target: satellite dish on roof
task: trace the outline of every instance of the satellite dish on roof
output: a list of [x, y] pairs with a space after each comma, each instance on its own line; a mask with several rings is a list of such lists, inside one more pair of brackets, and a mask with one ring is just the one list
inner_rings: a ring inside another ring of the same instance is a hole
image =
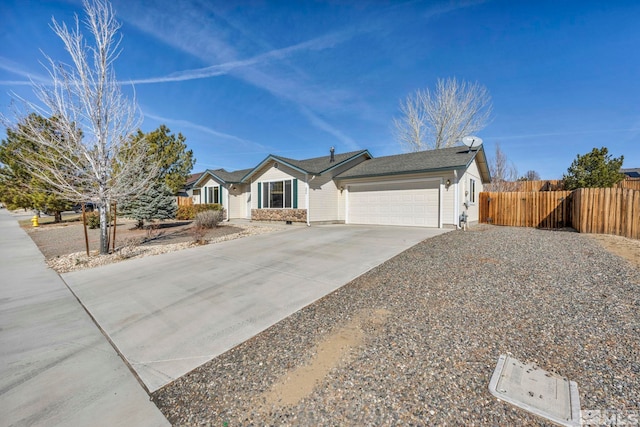
[[462, 138], [462, 143], [471, 149], [471, 148], [478, 147], [482, 144], [483, 140], [480, 138], [476, 136], [466, 136]]

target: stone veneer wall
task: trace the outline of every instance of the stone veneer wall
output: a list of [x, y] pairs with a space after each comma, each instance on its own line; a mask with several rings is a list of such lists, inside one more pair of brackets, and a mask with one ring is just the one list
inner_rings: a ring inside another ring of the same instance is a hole
[[251, 219], [258, 221], [283, 221], [302, 222], [306, 222], [306, 209], [251, 209]]

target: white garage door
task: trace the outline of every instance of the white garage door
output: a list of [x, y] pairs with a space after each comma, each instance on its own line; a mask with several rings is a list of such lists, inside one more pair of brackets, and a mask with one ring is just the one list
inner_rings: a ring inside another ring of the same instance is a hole
[[420, 181], [396, 182], [369, 184], [356, 184], [348, 186], [348, 214], [347, 222], [353, 224], [390, 225], [434, 227], [439, 227], [439, 180]]

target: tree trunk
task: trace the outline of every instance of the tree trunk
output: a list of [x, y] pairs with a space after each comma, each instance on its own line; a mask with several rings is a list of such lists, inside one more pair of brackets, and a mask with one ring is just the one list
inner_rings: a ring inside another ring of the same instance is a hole
[[99, 204], [100, 228], [100, 254], [105, 255], [109, 253], [108, 240], [108, 233], [107, 210], [108, 202], [105, 200], [101, 200]]
[[59, 223], [62, 222], [62, 212], [60, 211], [55, 211], [54, 214], [54, 221], [55, 223]]

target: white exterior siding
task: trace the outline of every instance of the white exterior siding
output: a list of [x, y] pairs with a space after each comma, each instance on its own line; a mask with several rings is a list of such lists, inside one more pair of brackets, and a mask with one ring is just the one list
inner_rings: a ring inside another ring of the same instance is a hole
[[310, 206], [309, 213], [311, 222], [345, 222], [345, 196], [344, 191], [341, 192], [333, 177], [351, 168], [365, 160], [363, 155], [322, 175], [317, 177], [310, 181]]
[[477, 222], [479, 218], [479, 193], [482, 191], [483, 187], [482, 181], [479, 170], [477, 166], [477, 162], [474, 160], [466, 171], [462, 177], [460, 184], [460, 214], [465, 210], [464, 202], [471, 199], [470, 195], [465, 194], [467, 191], [471, 191], [470, 186], [470, 179], [475, 180], [475, 202], [470, 202], [466, 211], [468, 216], [468, 222]]
[[192, 194], [189, 195], [191, 195], [193, 204], [201, 204], [201, 189], [199, 188], [196, 189], [192, 189], [188, 191]]
[[[443, 225], [447, 225], [449, 226], [457, 223], [455, 211], [455, 205], [456, 201], [455, 194], [455, 174], [452, 172], [447, 172], [442, 175], [443, 183], [443, 196], [442, 194], [443, 205], [442, 209], [443, 215], [442, 221]], [[446, 183], [448, 179], [451, 185], [447, 186]]]
[[309, 220], [312, 222], [338, 221], [338, 190], [334, 181], [329, 176], [318, 176], [309, 182], [310, 193], [309, 202], [310, 207], [309, 214]]

